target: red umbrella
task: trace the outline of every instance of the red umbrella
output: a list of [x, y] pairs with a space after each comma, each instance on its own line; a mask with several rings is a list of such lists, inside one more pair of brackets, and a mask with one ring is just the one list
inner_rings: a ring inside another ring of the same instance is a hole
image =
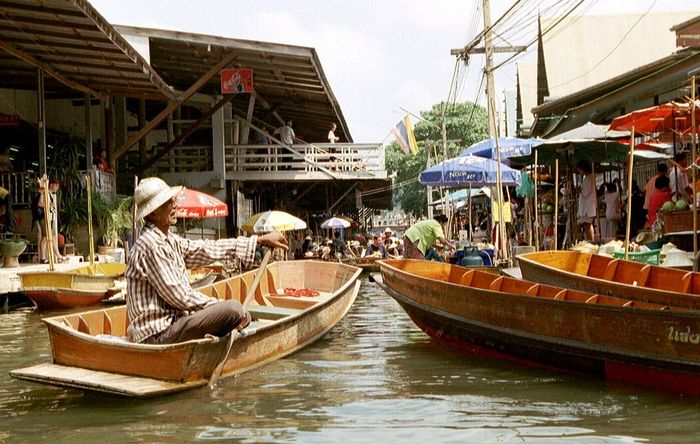
[[178, 194], [175, 207], [176, 215], [177, 218], [214, 218], [223, 217], [228, 215], [228, 208], [225, 203], [203, 192], [185, 188]]
[[637, 110], [625, 115], [614, 118], [610, 126], [609, 130], [631, 130], [634, 125], [635, 133], [643, 133], [682, 132], [689, 131], [691, 127], [690, 105], [686, 103], [669, 102], [664, 104], [648, 108]]

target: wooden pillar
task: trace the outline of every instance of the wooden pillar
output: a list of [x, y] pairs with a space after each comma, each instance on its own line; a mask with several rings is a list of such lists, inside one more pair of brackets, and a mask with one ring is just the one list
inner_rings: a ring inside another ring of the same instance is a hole
[[88, 170], [91, 168], [93, 161], [93, 152], [92, 148], [93, 142], [92, 123], [91, 114], [91, 95], [87, 91], [84, 95], [84, 124], [85, 128], [84, 133], [85, 140], [86, 170]]
[[[144, 98], [139, 100], [138, 125], [138, 129], [140, 130], [145, 127], [146, 121], [146, 102]], [[142, 138], [144, 139], [139, 140], [139, 153], [140, 161], [143, 162], [146, 160], [148, 155], [147, 150], [146, 138]]]
[[[223, 182], [226, 178], [225, 140], [225, 112], [223, 107], [214, 113], [211, 119], [212, 123], [212, 150], [213, 170], [215, 174], [215, 178]], [[223, 97], [219, 96], [215, 98], [215, 103]]]
[[38, 134], [39, 160], [39, 167], [40, 175], [43, 175], [47, 173], [47, 163], [46, 140], [46, 133], [44, 89], [44, 74], [42, 69], [37, 70], [37, 112]]
[[111, 101], [111, 96], [109, 96], [103, 100], [104, 109], [105, 129], [105, 148], [110, 155], [110, 158], [112, 158], [111, 154], [114, 152], [115, 146], [114, 122], [113, 113], [113, 107]]

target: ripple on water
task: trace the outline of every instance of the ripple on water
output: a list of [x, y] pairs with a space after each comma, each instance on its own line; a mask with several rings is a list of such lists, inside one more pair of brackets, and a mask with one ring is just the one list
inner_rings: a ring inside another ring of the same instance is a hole
[[195, 390], [170, 397], [146, 401], [134, 401], [96, 396], [12, 380], [7, 371], [50, 359], [46, 331], [37, 314], [23, 312], [0, 316], [0, 441], [93, 442], [117, 435], [122, 441], [167, 442], [202, 440], [233, 440], [245, 442], [365, 443], [410, 441], [451, 442], [562, 442], [573, 443], [644, 442], [700, 442], [697, 421], [700, 416], [698, 400], [626, 386], [608, 385], [600, 379], [525, 367], [512, 362], [485, 359], [437, 344], [416, 328], [398, 305], [373, 284], [365, 281], [354, 307], [337, 327], [315, 344], [288, 357], [236, 377], [223, 380], [214, 390]]

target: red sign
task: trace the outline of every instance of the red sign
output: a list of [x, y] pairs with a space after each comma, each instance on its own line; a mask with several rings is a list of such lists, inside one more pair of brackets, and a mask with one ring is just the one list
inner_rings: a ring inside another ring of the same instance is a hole
[[221, 88], [222, 94], [245, 93], [250, 93], [254, 92], [253, 85], [253, 69], [223, 69], [221, 72]]
[[20, 117], [17, 115], [12, 115], [0, 114], [0, 127], [11, 127], [16, 128], [20, 126]]

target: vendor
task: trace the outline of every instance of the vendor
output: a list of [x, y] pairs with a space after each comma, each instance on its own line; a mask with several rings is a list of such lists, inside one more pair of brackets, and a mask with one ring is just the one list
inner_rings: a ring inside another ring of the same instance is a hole
[[253, 262], [255, 247], [260, 244], [273, 248], [287, 249], [287, 242], [282, 234], [275, 231], [264, 235], [212, 241], [185, 239], [169, 231], [176, 222], [174, 206], [181, 187], [170, 187], [163, 180], [154, 177], [141, 180], [133, 195], [137, 206], [136, 220], [145, 219], [145, 224], [129, 258], [125, 274], [127, 281], [127, 310], [130, 321], [127, 331], [130, 341], [149, 344], [167, 344], [202, 338], [206, 335], [224, 336], [235, 329], [240, 330], [247, 326], [251, 318], [239, 302], [234, 300], [221, 301], [204, 295], [190, 286], [186, 269], [204, 265], [235, 255], [247, 266]]
[[434, 248], [435, 241], [439, 241], [442, 246], [451, 249], [455, 249], [455, 246], [446, 239], [445, 240], [444, 229], [448, 221], [447, 215], [441, 214], [431, 219], [420, 221], [411, 226], [406, 232], [404, 236], [404, 258], [411, 259], [437, 260], [442, 261], [442, 259], [437, 253]]

